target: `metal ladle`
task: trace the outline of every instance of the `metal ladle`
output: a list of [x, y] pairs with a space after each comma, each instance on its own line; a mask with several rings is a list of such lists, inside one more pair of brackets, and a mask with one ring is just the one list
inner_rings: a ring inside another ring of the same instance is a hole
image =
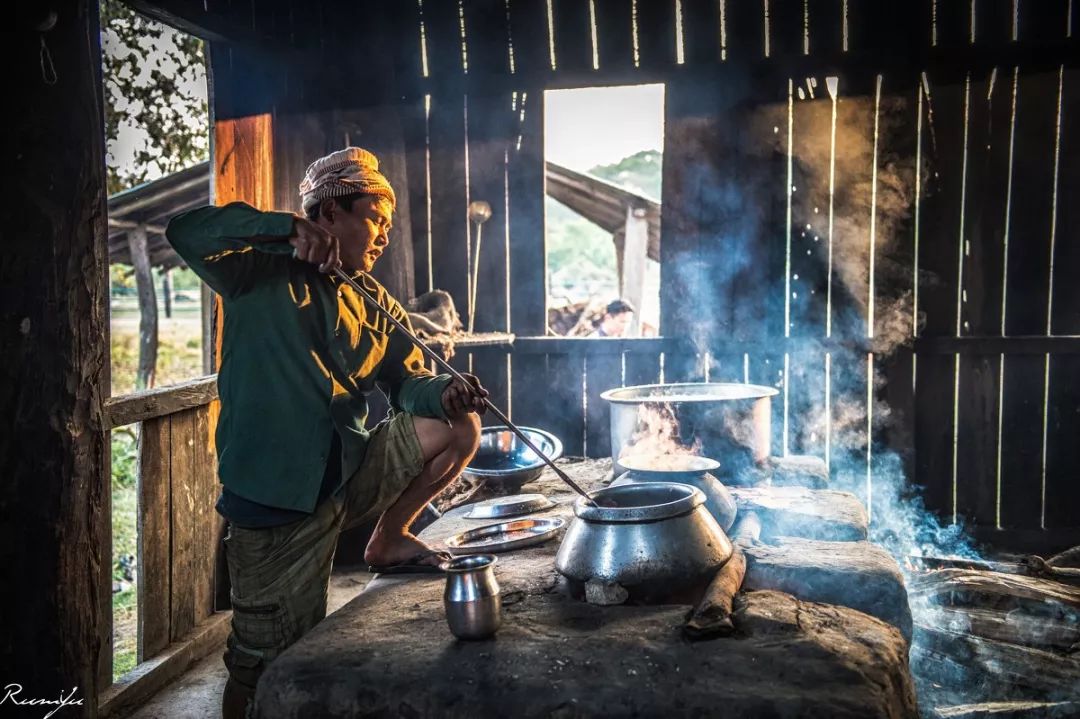
[[480, 253], [482, 234], [482, 225], [492, 217], [492, 209], [489, 203], [482, 201], [474, 201], [469, 203], [468, 210], [469, 219], [476, 225], [476, 243], [473, 253], [471, 272], [471, 281], [469, 289], [470, 295], [468, 299], [468, 333], [473, 334], [474, 324]]
[[[333, 272], [341, 280], [345, 282], [367, 301], [397, 329], [413, 341], [425, 356], [466, 387], [472, 387], [471, 383], [439, 355], [429, 348], [403, 323], [396, 318], [373, 298], [371, 294], [339, 268], [335, 268]], [[595, 501], [545, 454], [500, 410], [486, 396], [481, 399], [486, 407], [549, 467], [554, 471], [556, 475], [572, 489], [583, 497], [591, 505], [596, 506]]]

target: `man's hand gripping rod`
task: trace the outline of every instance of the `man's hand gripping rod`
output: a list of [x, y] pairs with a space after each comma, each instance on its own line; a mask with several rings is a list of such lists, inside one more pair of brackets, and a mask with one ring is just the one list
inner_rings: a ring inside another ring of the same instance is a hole
[[[432, 350], [386, 309], [381, 305], [360, 285], [339, 268], [335, 268], [333, 272], [340, 280], [344, 281], [389, 321], [396, 328], [412, 340], [419, 348], [424, 355], [466, 387], [473, 387], [462, 375], [440, 356]], [[576, 483], [534, 444], [524, 432], [513, 423], [486, 397], [481, 399], [495, 417], [514, 432], [516, 436], [550, 467], [558, 477], [579, 494], [591, 505], [596, 506], [595, 501]]]

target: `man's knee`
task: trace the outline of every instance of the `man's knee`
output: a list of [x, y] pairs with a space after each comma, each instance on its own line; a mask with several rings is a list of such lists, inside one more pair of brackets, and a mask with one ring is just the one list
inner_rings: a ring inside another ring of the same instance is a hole
[[453, 433], [453, 443], [458, 452], [471, 458], [475, 453], [479, 445], [481, 430], [481, 421], [478, 415], [470, 413], [455, 422]]

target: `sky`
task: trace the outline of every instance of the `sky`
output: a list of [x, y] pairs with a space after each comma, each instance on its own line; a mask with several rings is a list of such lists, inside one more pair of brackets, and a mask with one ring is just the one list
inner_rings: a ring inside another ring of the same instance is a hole
[[614, 163], [641, 150], [663, 150], [664, 88], [662, 84], [560, 90], [550, 90], [545, 93], [545, 159], [578, 171], [586, 171], [595, 166]]

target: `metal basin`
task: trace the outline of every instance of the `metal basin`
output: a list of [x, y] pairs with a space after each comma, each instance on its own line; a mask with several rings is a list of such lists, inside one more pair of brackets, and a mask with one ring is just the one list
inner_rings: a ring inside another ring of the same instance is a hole
[[640, 441], [654, 433], [658, 424], [677, 423], [674, 439], [685, 448], [697, 446], [697, 454], [717, 460], [721, 465], [712, 473], [722, 480], [736, 480], [746, 467], [764, 462], [770, 453], [771, 427], [771, 397], [779, 392], [773, 387], [734, 383], [677, 383], [658, 385], [644, 385], [614, 389], [602, 393], [601, 397], [610, 403], [610, 420], [612, 455], [617, 475], [629, 469], [620, 460], [635, 454], [635, 447], [650, 455], [657, 452]]
[[732, 545], [721, 527], [704, 507], [705, 495], [697, 488], [684, 484], [651, 482], [607, 488], [592, 494], [598, 506], [590, 506], [581, 498], [574, 505], [575, 518], [566, 533], [556, 556], [556, 569], [569, 580], [572, 594], [583, 593], [584, 584], [591, 579], [622, 585], [633, 601], [652, 602], [687, 600], [701, 590], [732, 554]]
[[[467, 477], [477, 483], [483, 483], [497, 494], [507, 494], [519, 491], [524, 484], [538, 478], [546, 464], [506, 426], [482, 427], [480, 442], [476, 455], [463, 472]], [[529, 427], [519, 427], [533, 443], [552, 460], [562, 457], [563, 446], [560, 440], [546, 431]]]

